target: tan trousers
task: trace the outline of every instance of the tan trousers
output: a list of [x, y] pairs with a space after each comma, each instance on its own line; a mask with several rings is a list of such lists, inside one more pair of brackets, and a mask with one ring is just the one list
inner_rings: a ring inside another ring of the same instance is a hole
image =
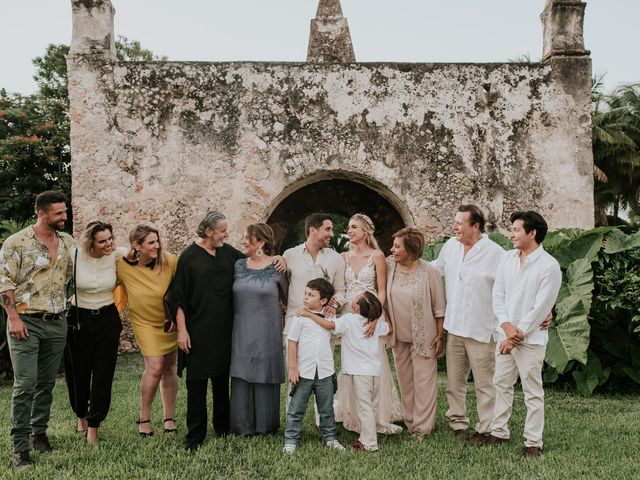
[[397, 341], [393, 350], [401, 396], [404, 408], [404, 421], [410, 432], [425, 434], [431, 433], [435, 429], [437, 397], [437, 359], [423, 357], [415, 353], [412, 343]]
[[527, 412], [524, 431], [525, 447], [543, 447], [542, 436], [544, 425], [544, 394], [542, 378], [542, 370], [546, 347], [542, 345], [521, 345], [514, 348], [510, 354], [500, 354], [496, 347], [496, 362], [494, 380], [496, 395], [494, 410], [494, 416], [491, 426], [491, 434], [497, 437], [506, 439], [510, 438], [508, 423], [511, 415], [514, 393], [514, 385], [519, 375], [521, 380]]
[[355, 398], [356, 413], [360, 422], [361, 428], [359, 440], [365, 447], [369, 451], [378, 451], [376, 427], [376, 421], [378, 408], [377, 404], [379, 380], [379, 377], [372, 376], [343, 374], [343, 382], [351, 382], [352, 386], [352, 390]]
[[469, 419], [466, 413], [466, 403], [467, 383], [470, 371], [473, 373], [473, 378], [476, 394], [477, 411], [479, 420], [475, 427], [477, 433], [488, 433], [492, 419], [495, 400], [495, 392], [493, 381], [495, 366], [495, 341], [485, 343], [469, 338], [448, 334], [446, 345], [447, 393], [448, 409], [445, 416], [453, 430], [466, 430], [469, 426]]

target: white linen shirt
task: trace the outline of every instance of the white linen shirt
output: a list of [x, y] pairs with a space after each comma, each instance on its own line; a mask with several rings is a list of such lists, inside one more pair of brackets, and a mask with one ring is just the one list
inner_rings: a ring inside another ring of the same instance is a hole
[[480, 240], [473, 245], [465, 256], [464, 251], [464, 245], [454, 237], [449, 239], [442, 248], [437, 259], [430, 263], [443, 274], [445, 280], [446, 304], [444, 327], [447, 332], [461, 337], [470, 338], [483, 343], [489, 343], [495, 330], [496, 320], [492, 304], [492, 293], [497, 268], [501, 259], [505, 254], [505, 250], [496, 243], [489, 239], [487, 234], [482, 234]]
[[294, 316], [290, 322], [288, 336], [288, 340], [297, 342], [297, 364], [300, 377], [307, 379], [314, 380], [317, 369], [318, 378], [322, 379], [334, 374], [334, 369], [333, 352], [331, 346], [331, 331], [321, 327], [312, 320], [306, 317]]
[[328, 279], [334, 286], [336, 299], [342, 306], [345, 302], [345, 262], [341, 255], [330, 248], [323, 248], [318, 252], [315, 264], [305, 242], [284, 252], [283, 257], [287, 264], [287, 273], [289, 280], [288, 303], [283, 334], [287, 336], [290, 320], [303, 306], [304, 295], [306, 284], [311, 280], [325, 277], [323, 270], [327, 273]]
[[493, 291], [493, 308], [498, 320], [497, 332], [499, 341], [505, 340], [506, 336], [500, 325], [508, 321], [521, 330], [525, 334], [524, 345], [546, 345], [548, 340], [548, 331], [540, 330], [540, 326], [551, 311], [556, 301], [562, 282], [562, 274], [558, 262], [540, 245], [535, 251], [526, 256], [524, 264], [520, 264], [519, 250], [513, 250], [506, 253], [499, 265]]
[[365, 339], [365, 333], [367, 321], [363, 316], [355, 313], [348, 313], [337, 319], [331, 319], [335, 323], [334, 334], [341, 336], [341, 370], [343, 374], [374, 376], [380, 376], [380, 361], [378, 353], [379, 336], [385, 336], [390, 332], [387, 322], [380, 319], [377, 323], [373, 336]]

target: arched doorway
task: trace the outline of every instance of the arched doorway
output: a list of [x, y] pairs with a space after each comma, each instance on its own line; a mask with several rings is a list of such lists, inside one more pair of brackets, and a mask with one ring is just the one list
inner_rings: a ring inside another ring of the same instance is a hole
[[267, 223], [273, 227], [278, 247], [288, 231], [310, 213], [321, 212], [338, 215], [348, 218], [355, 213], [361, 212], [370, 216], [376, 226], [376, 238], [385, 255], [389, 253], [393, 233], [411, 222], [407, 212], [402, 207], [400, 200], [383, 186], [372, 180], [352, 173], [326, 172], [300, 182], [285, 190], [274, 202]]

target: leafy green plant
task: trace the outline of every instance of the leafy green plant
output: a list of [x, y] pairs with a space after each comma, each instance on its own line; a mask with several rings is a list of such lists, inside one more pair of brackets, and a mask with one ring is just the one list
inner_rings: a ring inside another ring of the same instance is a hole
[[22, 230], [34, 222], [30, 220], [12, 219], [6, 219], [1, 221], [0, 222], [0, 244], [4, 242], [9, 236]]

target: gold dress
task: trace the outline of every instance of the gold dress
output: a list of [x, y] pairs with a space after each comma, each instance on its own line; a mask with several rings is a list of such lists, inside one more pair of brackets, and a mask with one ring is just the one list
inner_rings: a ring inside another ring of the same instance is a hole
[[119, 285], [113, 294], [120, 312], [124, 311], [124, 306], [128, 304], [128, 314], [132, 324], [136, 340], [143, 356], [162, 356], [171, 352], [177, 348], [177, 332], [164, 333], [164, 314], [163, 298], [174, 276], [177, 265], [177, 257], [167, 254], [167, 263], [164, 269], [159, 274], [155, 268], [141, 268], [131, 264], [124, 258], [119, 258], [116, 263], [117, 278]]

